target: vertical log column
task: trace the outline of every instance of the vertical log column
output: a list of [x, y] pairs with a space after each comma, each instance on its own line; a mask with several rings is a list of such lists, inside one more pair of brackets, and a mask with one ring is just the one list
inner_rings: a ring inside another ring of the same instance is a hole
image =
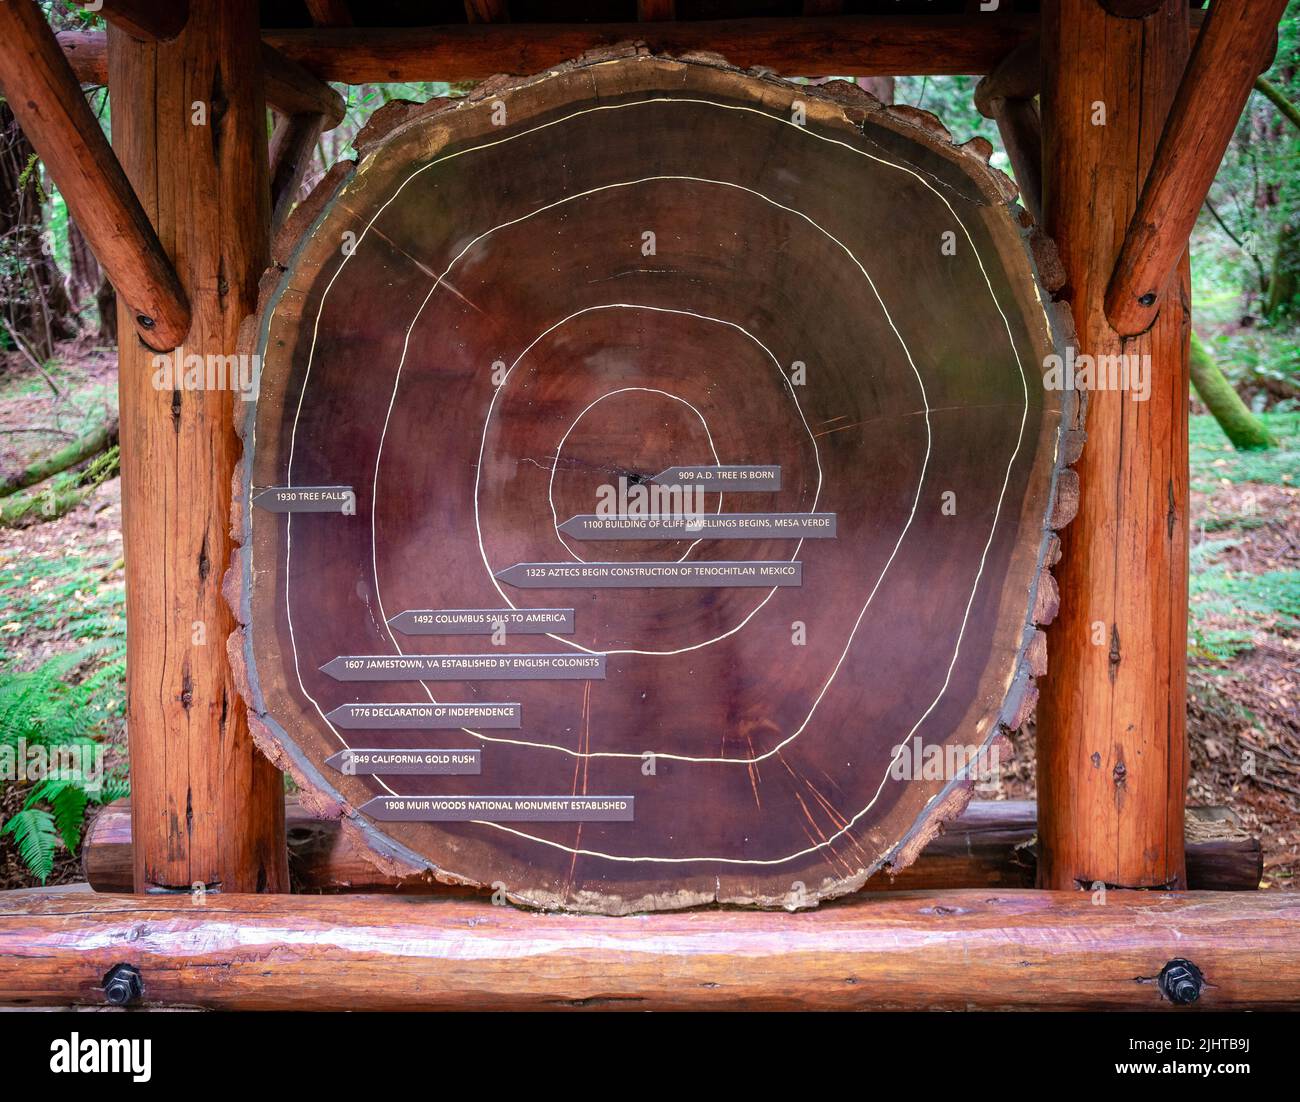
[[1076, 468], [1082, 485], [1078, 517], [1062, 534], [1063, 556], [1057, 568], [1062, 613], [1049, 632], [1050, 665], [1038, 709], [1039, 886], [1066, 889], [1098, 882], [1128, 887], [1184, 887], [1185, 691], [1187, 584], [1189, 284], [1186, 258], [1151, 330], [1122, 341], [1105, 320], [1104, 293], [1182, 73], [1189, 45], [1186, 0], [1152, 0], [1138, 19], [1111, 15], [1101, 0], [1050, 0], [1044, 6], [1043, 63], [1045, 218], [1065, 265], [1080, 354], [1149, 357], [1150, 399], [1135, 402], [1131, 391], [1093, 390], [1089, 396], [1086, 448]]
[[255, 0], [193, 0], [185, 29], [170, 43], [144, 44], [109, 26], [109, 68], [114, 146], [190, 297], [194, 321], [182, 348], [173, 354], [171, 378], [161, 374], [162, 361], [136, 338], [133, 318], [119, 319], [123, 521], [128, 633], [127, 710], [133, 793], [135, 890], [188, 889], [197, 884], [225, 891], [287, 891], [281, 776], [252, 744], [242, 703], [235, 693], [224, 644], [233, 622], [221, 594], [221, 579], [230, 557], [229, 514], [232, 476], [240, 450], [232, 419], [243, 400], [231, 389], [194, 389], [185, 385], [183, 356], [234, 355], [239, 322], [255, 307], [257, 284], [268, 258], [267, 128]]

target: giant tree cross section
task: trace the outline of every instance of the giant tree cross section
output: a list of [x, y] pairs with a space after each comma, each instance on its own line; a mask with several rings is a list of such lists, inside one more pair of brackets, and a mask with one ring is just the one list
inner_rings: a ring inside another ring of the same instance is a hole
[[318, 814], [342, 816], [383, 864], [493, 888], [524, 905], [615, 913], [722, 903], [796, 908], [859, 888], [872, 873], [907, 864], [941, 822], [963, 807], [979, 760], [1028, 710], [1045, 658], [1040, 624], [1054, 611], [1054, 528], [1069, 518], [1080, 429], [1074, 393], [1044, 387], [1044, 364], [1070, 337], [1009, 182], [986, 164], [987, 147], [956, 147], [932, 116], [734, 70], [712, 57], [665, 59], [630, 52], [576, 62], [528, 80], [491, 82], [466, 101], [385, 109], [358, 141], [359, 163], [329, 175], [292, 221], [246, 342], [262, 359], [259, 401], [248, 406], [234, 520], [242, 545], [226, 585], [242, 625], [230, 642], [259, 745], [294, 776]]

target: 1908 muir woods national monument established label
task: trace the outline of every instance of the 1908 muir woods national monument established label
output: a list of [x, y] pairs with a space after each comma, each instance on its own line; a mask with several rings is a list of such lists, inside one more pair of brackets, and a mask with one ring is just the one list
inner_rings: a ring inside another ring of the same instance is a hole
[[797, 908], [853, 890], [884, 866], [908, 863], [938, 821], [961, 811], [972, 769], [912, 770], [916, 747], [968, 762], [1024, 716], [1044, 654], [1034, 622], [1052, 611], [1051, 563], [1080, 435], [1074, 394], [1043, 387], [1042, 365], [1069, 337], [1036, 273], [1027, 220], [977, 144], [956, 148], [929, 116], [889, 112], [850, 86], [798, 87], [702, 61], [626, 56], [588, 60], [445, 106], [387, 106], [357, 139], [360, 163], [333, 171], [302, 206], [300, 241], [281, 250], [248, 342], [263, 359], [259, 399], [242, 426], [246, 455], [234, 507], [242, 543], [229, 591], [241, 625], [231, 643], [258, 744], [296, 778], [308, 808], [339, 816], [388, 869], [407, 867], [489, 885], [523, 905], [616, 913], [713, 902]]

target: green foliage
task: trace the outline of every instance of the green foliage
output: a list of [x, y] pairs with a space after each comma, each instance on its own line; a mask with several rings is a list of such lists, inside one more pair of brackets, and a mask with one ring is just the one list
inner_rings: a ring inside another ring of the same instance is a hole
[[[1293, 225], [1300, 208], [1300, 133], [1263, 94], [1256, 91], [1250, 98], [1222, 164], [1192, 240], [1192, 256], [1198, 284], [1197, 313], [1211, 309], [1222, 315], [1257, 313], [1262, 309], [1284, 228]], [[1291, 103], [1300, 102], [1300, 0], [1292, 0], [1280, 24], [1278, 48], [1273, 65], [1264, 77]]]
[[[1221, 562], [1205, 565], [1206, 560], [1237, 545], [1233, 540], [1202, 541], [1191, 550], [1192, 568], [1190, 584], [1189, 656], [1222, 666], [1253, 645], [1256, 634], [1262, 630], [1294, 631], [1300, 628], [1300, 571], [1274, 571], [1256, 574], [1232, 570], [1228, 564]], [[1216, 618], [1232, 621], [1230, 626], [1217, 626]]]
[[1225, 479], [1233, 483], [1254, 482], [1287, 486], [1300, 486], [1300, 413], [1262, 413], [1261, 419], [1272, 434], [1279, 439], [1279, 447], [1267, 451], [1239, 452], [1234, 449], [1213, 419], [1208, 416], [1193, 416], [1190, 421], [1192, 488], [1205, 493], [1213, 492], [1218, 482]]
[[374, 111], [393, 100], [424, 103], [437, 98], [457, 98], [465, 95], [473, 88], [473, 82], [452, 83], [440, 82], [407, 82], [360, 85], [331, 84], [345, 102], [345, 115], [339, 126], [326, 134], [317, 148], [322, 170], [327, 170], [338, 160], [357, 156], [352, 142]]
[[12, 835], [18, 848], [20, 857], [31, 873], [44, 884], [52, 870], [59, 839], [58, 829], [50, 812], [37, 808], [27, 808], [14, 815], [0, 830], [0, 835]]
[[57, 771], [36, 779], [28, 768], [0, 778], [0, 784], [35, 782], [25, 796], [21, 809], [3, 824], [0, 834], [11, 836], [26, 867], [38, 880], [48, 879], [60, 845], [73, 852], [80, 841], [87, 806], [110, 802], [128, 794], [125, 770], [85, 771], [84, 764], [96, 762], [95, 750], [120, 727], [124, 711], [125, 643], [122, 587], [100, 584], [116, 564], [76, 557], [64, 558], [29, 556], [7, 562], [0, 572], [0, 631], [16, 626], [66, 641], [70, 649], [29, 671], [9, 669], [10, 662], [0, 658], [0, 761], [11, 767], [36, 747], [45, 752], [46, 765]]
[[79, 845], [87, 805], [117, 800], [128, 791], [125, 776], [103, 771], [98, 737], [113, 718], [103, 700], [110, 684], [119, 684], [124, 672], [124, 640], [117, 638], [96, 641], [49, 660], [30, 673], [0, 673], [0, 760], [14, 768], [14, 781], [24, 775], [35, 753], [42, 753], [42, 774], [26, 797], [22, 809], [7, 821], [0, 833], [12, 835], [27, 868], [42, 882], [49, 876], [59, 841], [71, 852]]
[[89, 10], [83, 0], [46, 0], [41, 6], [55, 31], [72, 30], [104, 30], [106, 25], [101, 12]]
[[57, 518], [79, 505], [102, 482], [119, 473], [119, 447], [115, 446], [93, 458], [83, 469], [59, 472], [48, 479], [35, 491], [25, 494], [16, 494], [0, 502], [0, 526], [18, 526]]
[[[123, 591], [121, 587], [101, 587], [98, 578], [112, 567], [111, 563], [74, 556], [65, 558], [26, 557], [9, 561], [0, 570], [0, 629], [16, 623], [24, 630], [37, 631], [78, 644], [113, 637], [124, 638]], [[0, 659], [0, 672], [5, 663]]]

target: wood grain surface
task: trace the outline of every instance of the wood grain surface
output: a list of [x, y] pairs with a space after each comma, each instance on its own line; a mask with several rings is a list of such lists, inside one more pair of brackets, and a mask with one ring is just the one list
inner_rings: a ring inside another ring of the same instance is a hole
[[[905, 866], [969, 796], [970, 770], [921, 771], [924, 748], [987, 754], [1028, 712], [1045, 661], [1039, 624], [1054, 613], [1055, 528], [1073, 515], [1075, 482], [1060, 470], [1079, 454], [1074, 394], [1043, 388], [1043, 359], [1061, 349], [1070, 327], [1035, 276], [1027, 220], [978, 144], [958, 149], [933, 116], [738, 72], [717, 62], [668, 60], [628, 51], [518, 82], [492, 81], [467, 102], [385, 110], [357, 142], [363, 161], [328, 178], [282, 234], [246, 346], [263, 355], [260, 399], [247, 418], [234, 518], [243, 546], [226, 588], [245, 627], [231, 639], [260, 743], [301, 785], [317, 813], [342, 817], [392, 870], [431, 867], [445, 880], [493, 885], [527, 905], [620, 913], [718, 902], [801, 907], [856, 889], [878, 868]], [[780, 490], [707, 493], [704, 513], [835, 513], [836, 538], [573, 540], [556, 526], [595, 509], [603, 486], [697, 464], [779, 465]], [[798, 561], [803, 584], [762, 588], [520, 588], [496, 575], [516, 563]], [[604, 677], [581, 680], [339, 681], [321, 667], [343, 655], [501, 654], [604, 656]], [[631, 796], [633, 821], [377, 822], [358, 810], [375, 796]], [[519, 702], [519, 729], [355, 731], [325, 717], [343, 704]], [[573, 608], [573, 633], [488, 637], [405, 635], [387, 622], [407, 609]], [[333, 753], [360, 747], [480, 750], [479, 776], [349, 775], [323, 763]], [[272, 513], [250, 501], [271, 486], [350, 486], [356, 512]]]
[[[0, 893], [0, 1006], [104, 1005], [103, 977], [116, 963], [135, 963], [143, 979], [143, 1005], [276, 1010], [453, 1010], [916, 1009], [1162, 1010], [1294, 1009], [1300, 1002], [1300, 896], [1292, 892], [1220, 893], [1109, 892], [1100, 906], [1091, 893], [1026, 890], [915, 892], [859, 897], [801, 913], [756, 914], [722, 910], [623, 917], [541, 914], [475, 900], [350, 896], [111, 896], [57, 889]], [[1163, 995], [1156, 979], [1175, 957], [1193, 961], [1207, 981], [1196, 1004], [1176, 1007]]]

